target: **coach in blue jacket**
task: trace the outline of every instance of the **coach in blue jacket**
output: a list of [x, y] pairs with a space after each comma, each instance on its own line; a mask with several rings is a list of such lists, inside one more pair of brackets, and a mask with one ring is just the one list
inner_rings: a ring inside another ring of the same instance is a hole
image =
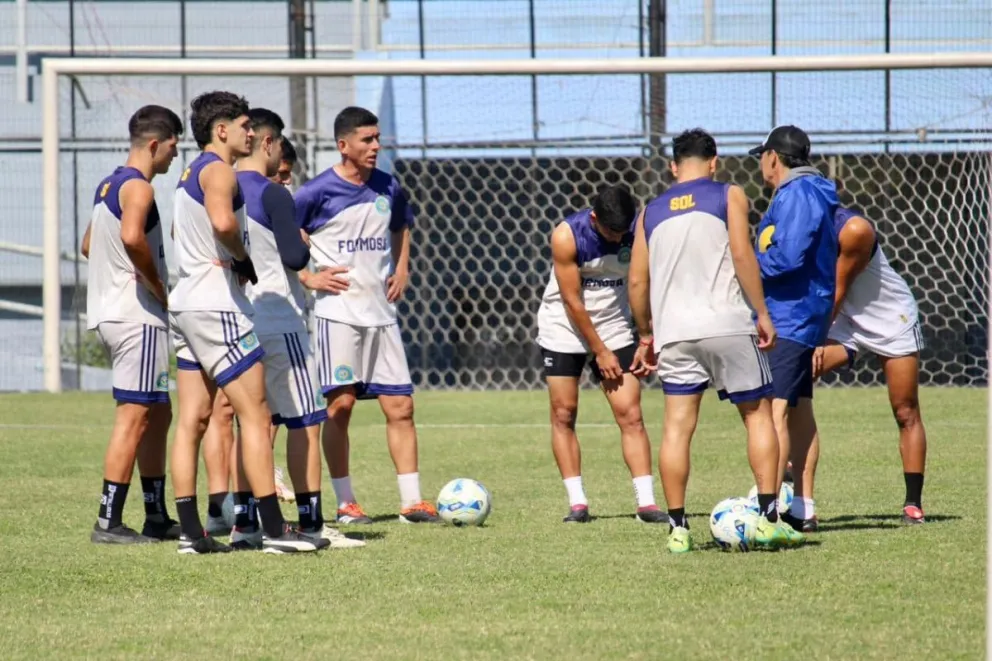
[[[790, 447], [790, 436], [795, 436], [798, 443], [809, 444], [798, 439], [813, 437], [807, 430], [790, 430], [790, 408], [812, 407], [813, 385], [812, 360], [814, 349], [825, 342], [832, 315], [838, 245], [832, 220], [839, 201], [835, 184], [809, 165], [810, 143], [807, 133], [794, 126], [779, 126], [772, 130], [762, 144], [748, 153], [760, 156], [761, 173], [766, 183], [775, 189], [771, 203], [758, 228], [757, 253], [768, 309], [779, 338], [769, 353], [774, 392], [773, 413], [780, 446], [780, 477], [784, 474], [787, 462], [791, 457], [794, 472], [803, 472], [809, 447]], [[795, 416], [796, 421], [813, 417]]]

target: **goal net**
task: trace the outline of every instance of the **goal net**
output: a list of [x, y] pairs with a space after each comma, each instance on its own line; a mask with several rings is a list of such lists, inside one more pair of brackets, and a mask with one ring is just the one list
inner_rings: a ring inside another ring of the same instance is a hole
[[[541, 388], [539, 353], [535, 345], [537, 308], [550, 273], [549, 238], [555, 224], [589, 202], [603, 183], [626, 182], [642, 204], [668, 187], [671, 135], [698, 125], [716, 135], [721, 157], [718, 179], [742, 184], [751, 200], [754, 225], [770, 201], [756, 159], [745, 154], [776, 124], [797, 123], [812, 136], [815, 166], [842, 186], [841, 202], [858, 207], [876, 225], [883, 250], [918, 298], [925, 339], [921, 380], [925, 384], [984, 385], [987, 381], [988, 242], [992, 179], [992, 54], [962, 54], [938, 56], [903, 55], [818, 58], [456, 61], [363, 60], [62, 60], [46, 62], [43, 91], [46, 157], [39, 209], [44, 204], [45, 260], [44, 381], [46, 389], [97, 387], [109, 378], [103, 353], [84, 329], [86, 264], [71, 261], [89, 218], [95, 184], [125, 158], [127, 117], [143, 104], [158, 103], [182, 113], [197, 94], [218, 88], [233, 91], [282, 115], [300, 155], [297, 183], [338, 161], [332, 127], [334, 115], [346, 105], [363, 105], [378, 114], [384, 143], [379, 165], [396, 175], [415, 207], [410, 287], [399, 309], [413, 379], [419, 388]], [[183, 167], [197, 152], [187, 129], [178, 161], [154, 182], [166, 231], [171, 224], [173, 190]], [[877, 384], [882, 380], [876, 360], [862, 357], [853, 369], [830, 376], [827, 384]]]

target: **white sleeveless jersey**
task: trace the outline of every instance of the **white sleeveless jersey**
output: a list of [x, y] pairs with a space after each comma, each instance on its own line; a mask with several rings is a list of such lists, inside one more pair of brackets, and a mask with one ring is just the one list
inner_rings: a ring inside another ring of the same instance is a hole
[[[571, 215], [563, 222], [571, 229], [576, 245], [583, 304], [599, 337], [610, 350], [617, 350], [633, 343], [633, 336], [626, 284], [633, 238], [632, 232], [628, 232], [620, 243], [609, 242], [598, 233], [591, 222], [591, 210], [587, 209]], [[543, 295], [537, 318], [538, 326], [537, 344], [545, 349], [562, 353], [588, 353], [590, 349], [581, 334], [569, 319], [553, 269]]]
[[236, 174], [245, 200], [248, 233], [252, 257], [259, 283], [246, 285], [246, 292], [254, 310], [253, 325], [258, 336], [267, 335], [306, 332], [304, 313], [306, 305], [305, 292], [297, 274], [284, 266], [277, 246], [271, 220], [266, 213], [262, 201], [262, 194], [268, 186], [278, 186], [259, 173], [247, 171]]
[[750, 306], [745, 302], [731, 257], [727, 224], [727, 196], [730, 185], [703, 178], [675, 184], [645, 208], [644, 229], [649, 252], [650, 293], [655, 349], [677, 342], [735, 335], [752, 335], [756, 333]]
[[295, 197], [298, 223], [311, 237], [311, 256], [316, 267], [345, 266], [351, 268], [344, 276], [351, 282], [347, 291], [337, 295], [317, 291], [314, 312], [316, 317], [360, 327], [376, 327], [397, 323], [396, 305], [388, 302], [386, 280], [393, 271], [391, 234], [412, 225], [413, 213], [396, 179], [381, 170], [375, 169], [366, 183], [358, 185], [345, 181], [331, 167], [298, 189]]
[[[87, 328], [94, 329], [102, 322], [133, 322], [167, 329], [167, 313], [142, 282], [123, 244], [121, 237], [122, 210], [119, 197], [121, 185], [132, 179], [144, 179], [142, 173], [131, 167], [119, 167], [99, 184], [96, 192], [90, 226], [90, 252], [88, 260], [87, 305]], [[160, 278], [167, 285], [168, 275], [164, 252], [162, 229], [157, 205], [153, 202], [145, 222], [145, 235]]]
[[[178, 280], [169, 297], [170, 311], [230, 311], [252, 316], [252, 307], [236, 275], [229, 267], [233, 256], [217, 239], [205, 207], [203, 193], [199, 179], [202, 169], [207, 165], [220, 159], [215, 153], [204, 152], [197, 157], [182, 174], [174, 198], [174, 254], [177, 262]], [[240, 187], [232, 203], [247, 249], [248, 245], [243, 196]]]
[[[876, 244], [873, 249], [874, 253], [866, 267], [851, 284], [845, 299], [838, 314], [847, 318], [856, 327], [874, 336], [882, 338], [896, 337], [918, 322], [918, 310], [917, 303], [907, 283], [891, 266], [876, 239]], [[853, 216], [863, 217], [861, 213], [851, 209], [839, 208], [835, 214], [835, 230], [838, 236], [845, 225]]]

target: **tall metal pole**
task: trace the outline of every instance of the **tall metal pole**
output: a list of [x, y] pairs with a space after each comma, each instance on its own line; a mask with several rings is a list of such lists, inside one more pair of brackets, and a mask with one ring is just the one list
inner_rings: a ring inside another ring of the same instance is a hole
[[[887, 69], [884, 72], [884, 114], [885, 112], [884, 122], [886, 137], [884, 144], [885, 153], [889, 151], [889, 142], [888, 135], [891, 129], [891, 70]], [[891, 0], [885, 0], [884, 21], [884, 52], [887, 54], [891, 52]]]
[[[428, 120], [427, 99], [426, 76], [420, 76], [420, 83], [422, 124], [422, 158], [426, 158], [428, 135]], [[425, 31], [424, 0], [417, 0], [418, 8], [418, 25], [419, 53], [421, 61], [426, 58]]]
[[[643, 58], [646, 53], [645, 33], [644, 29], [645, 23], [644, 4], [643, 0], [637, 0], [638, 8], [638, 56]], [[639, 76], [642, 125], [646, 134], [649, 132], [647, 119], [648, 115], [647, 92], [647, 82], [645, 74]]]
[[[532, 137], [535, 144], [532, 150], [532, 156], [536, 158], [536, 144], [539, 137], [538, 83], [536, 74], [531, 79], [532, 130]], [[531, 59], [536, 59], [536, 31], [535, 0], [529, 0], [528, 5], [529, 34], [530, 48], [530, 55]]]
[[[186, 9], [186, 0], [179, 0], [180, 40], [180, 58], [187, 58], [187, 32]], [[188, 125], [189, 113], [188, 84], [188, 80], [187, 76], [183, 75], [180, 80], [181, 84], [181, 116], [184, 127]], [[183, 150], [182, 159], [182, 163], [185, 168], [186, 163], [186, 150]]]
[[[661, 156], [662, 142], [662, 137], [666, 131], [667, 104], [666, 99], [666, 74], [651, 74], [649, 84], [650, 90], [649, 109], [650, 139], [654, 158]], [[649, 27], [649, 57], [665, 57], [667, 49], [666, 37], [667, 29], [667, 7], [666, 0], [650, 0], [648, 17]]]
[[[309, 156], [308, 113], [308, 106], [306, 80], [303, 76], [291, 76], [289, 83], [290, 105], [290, 125], [297, 140], [298, 149]], [[305, 59], [307, 55], [306, 38], [306, 0], [288, 0], [288, 54], [291, 59]]]
[[[777, 0], [771, 0], [771, 56], [777, 55]], [[771, 127], [777, 126], [777, 76], [774, 71], [771, 75], [771, 96], [770, 100], [771, 122]]]
[[[77, 300], [80, 283], [80, 264], [78, 258], [73, 262], [74, 278], [73, 306], [75, 317], [75, 388], [79, 389], [82, 385], [81, 372], [82, 350], [82, 326], [77, 304]], [[73, 174], [72, 181], [73, 253], [77, 252], [80, 247], [78, 185], [78, 151], [73, 147], [71, 160]], [[77, 131], [76, 88], [78, 82], [74, 79], [70, 79], [70, 136], [75, 140]], [[70, 57], [75, 57], [75, 5], [74, 0], [69, 0], [69, 19]], [[61, 309], [58, 316], [61, 320]], [[59, 286], [61, 288], [61, 276]]]

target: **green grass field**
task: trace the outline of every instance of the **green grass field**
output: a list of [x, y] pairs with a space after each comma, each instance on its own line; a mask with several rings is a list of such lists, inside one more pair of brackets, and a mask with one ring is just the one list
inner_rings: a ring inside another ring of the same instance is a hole
[[[494, 511], [485, 528], [414, 527], [387, 520], [366, 529], [368, 547], [299, 557], [241, 554], [205, 557], [179, 556], [173, 543], [137, 548], [96, 547], [87, 540], [98, 507], [102, 453], [114, 409], [107, 395], [2, 395], [0, 408], [0, 659], [312, 659], [981, 659], [984, 645], [986, 391], [929, 388], [921, 395], [930, 444], [925, 503], [929, 524], [912, 530], [898, 525], [903, 488], [895, 431], [883, 390], [818, 390], [817, 407], [823, 442], [817, 506], [823, 529], [806, 548], [775, 553], [728, 554], [708, 549], [675, 558], [665, 551], [666, 528], [635, 523], [632, 491], [606, 405], [597, 391], [583, 393], [580, 423], [585, 482], [595, 521], [586, 527], [560, 524], [568, 505], [550, 453], [544, 393], [418, 393], [423, 483], [428, 497], [457, 475], [483, 480], [494, 494]], [[696, 543], [710, 540], [706, 515], [720, 498], [746, 494], [751, 484], [740, 423], [734, 410], [709, 395], [696, 439], [688, 504]], [[355, 490], [370, 515], [396, 514], [397, 495], [378, 408], [360, 404], [352, 434]], [[651, 391], [643, 405], [656, 453], [660, 436], [662, 396]], [[124, 520], [141, 526], [141, 491], [130, 497]], [[325, 484], [326, 512], [333, 511], [332, 490]]]

